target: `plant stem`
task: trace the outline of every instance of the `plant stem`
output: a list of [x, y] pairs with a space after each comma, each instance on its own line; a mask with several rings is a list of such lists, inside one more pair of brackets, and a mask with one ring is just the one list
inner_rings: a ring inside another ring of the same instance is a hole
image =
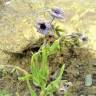
[[51, 25], [53, 21], [54, 21], [55, 17], [53, 17], [50, 23]]
[[40, 92], [40, 96], [46, 96], [45, 92], [43, 90]]
[[3, 67], [14, 68], [20, 71], [26, 75], [26, 74], [30, 74], [28, 72], [18, 66], [8, 65], [1, 65], [1, 67]]
[[35, 95], [30, 84], [29, 80], [25, 81], [27, 82], [27, 85], [30, 92], [31, 96], [34, 96]]

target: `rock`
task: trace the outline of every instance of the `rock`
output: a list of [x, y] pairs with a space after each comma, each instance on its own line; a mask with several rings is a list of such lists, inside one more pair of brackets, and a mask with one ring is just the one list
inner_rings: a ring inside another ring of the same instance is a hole
[[91, 86], [92, 84], [92, 75], [91, 74], [87, 74], [85, 77], [85, 86]]
[[[0, 65], [7, 64], [8, 64], [9, 61], [11, 57], [11, 55], [4, 52], [0, 50]], [[0, 68], [1, 68], [1, 67], [0, 66]]]
[[[0, 49], [4, 51], [16, 53], [20, 53], [24, 50], [30, 46], [31, 46], [38, 41], [41, 37], [42, 39], [42, 35], [40, 33], [36, 32], [36, 30], [34, 26], [35, 25], [35, 21], [34, 17], [31, 12], [34, 12], [32, 11], [34, 8], [36, 6], [33, 6], [33, 8], [31, 11], [31, 9], [28, 4], [30, 3], [27, 4], [27, 0], [24, 1], [26, 1], [25, 5], [23, 1], [24, 0], [21, 0], [19, 3], [19, 0], [12, 0], [9, 5], [6, 5], [6, 7], [4, 7], [1, 11], [2, 14], [0, 14]], [[24, 7], [21, 7], [22, 6]]]

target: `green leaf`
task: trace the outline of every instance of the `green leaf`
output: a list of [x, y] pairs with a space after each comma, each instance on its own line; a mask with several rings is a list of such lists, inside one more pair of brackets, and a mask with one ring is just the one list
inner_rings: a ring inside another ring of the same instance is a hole
[[55, 40], [53, 44], [50, 48], [49, 53], [50, 55], [55, 53], [59, 51], [60, 49], [59, 39], [57, 40]]
[[47, 94], [53, 93], [54, 92], [59, 88], [62, 76], [62, 75], [64, 71], [65, 65], [63, 65], [60, 71], [60, 73], [56, 80], [52, 81], [47, 87], [46, 90]]
[[32, 79], [32, 75], [30, 74], [26, 74], [25, 76], [19, 77], [18, 76], [18, 80], [22, 80], [23, 81], [27, 80]]
[[37, 96], [35, 92], [35, 91], [32, 90], [31, 93], [32, 95], [30, 96]]
[[48, 59], [47, 61], [48, 57], [49, 51], [50, 46], [48, 45], [44, 45], [46, 46], [42, 46], [38, 53], [33, 54], [31, 64], [32, 73], [33, 83], [38, 86], [40, 87], [44, 87], [46, 83], [46, 81], [48, 77], [49, 72], [48, 67]]
[[27, 85], [29, 89], [31, 96], [37, 96], [35, 92], [32, 88], [30, 84], [30, 81], [29, 80], [25, 80], [27, 81]]
[[56, 26], [55, 31], [63, 32], [65, 31], [58, 26]]
[[59, 40], [57, 40], [50, 46], [49, 44], [43, 45], [37, 53], [33, 54], [31, 61], [31, 67], [32, 75], [33, 83], [38, 86], [43, 88], [46, 84], [48, 77], [49, 73], [48, 64], [48, 56], [57, 52], [60, 48], [59, 44]]
[[63, 30], [65, 29], [61, 29], [60, 26], [56, 25], [58, 26], [55, 26], [53, 27], [56, 34], [56, 35], [60, 37], [61, 36], [60, 33], [65, 31]]

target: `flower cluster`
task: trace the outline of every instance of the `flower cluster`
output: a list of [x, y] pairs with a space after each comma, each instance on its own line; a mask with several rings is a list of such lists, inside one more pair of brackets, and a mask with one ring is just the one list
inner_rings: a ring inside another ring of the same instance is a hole
[[[53, 28], [52, 25], [53, 27], [52, 22], [48, 21], [38, 21], [36, 24], [37, 32], [38, 32], [45, 35], [53, 35], [53, 33], [54, 33], [52, 29]], [[52, 21], [55, 19], [53, 18], [62, 19], [63, 19], [63, 11], [59, 8], [53, 8], [49, 11], [51, 12], [49, 12], [53, 19]]]

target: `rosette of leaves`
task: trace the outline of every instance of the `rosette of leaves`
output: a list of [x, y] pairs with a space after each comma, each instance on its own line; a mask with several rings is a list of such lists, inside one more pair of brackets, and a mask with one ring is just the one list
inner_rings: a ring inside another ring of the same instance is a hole
[[[31, 65], [30, 68], [31, 66], [31, 71], [30, 75], [25, 76], [27, 75], [23, 76], [25, 77], [21, 77], [21, 80], [28, 80], [26, 81], [31, 80], [29, 81], [33, 82], [34, 85], [40, 87], [40, 96], [51, 96], [53, 95], [53, 91], [54, 93], [59, 87], [62, 76], [64, 69], [64, 64], [62, 67], [60, 70], [60, 71], [57, 77], [54, 81], [51, 81], [48, 85], [47, 82], [49, 75], [49, 67], [48, 60], [48, 56], [55, 53], [60, 50], [59, 40], [56, 40], [52, 45], [46, 44], [42, 45], [39, 51], [38, 52], [33, 54], [32, 57], [31, 61]], [[37, 96], [36, 92], [33, 90], [32, 89], [30, 84], [28, 83], [27, 83], [29, 87], [31, 95], [32, 96]]]

